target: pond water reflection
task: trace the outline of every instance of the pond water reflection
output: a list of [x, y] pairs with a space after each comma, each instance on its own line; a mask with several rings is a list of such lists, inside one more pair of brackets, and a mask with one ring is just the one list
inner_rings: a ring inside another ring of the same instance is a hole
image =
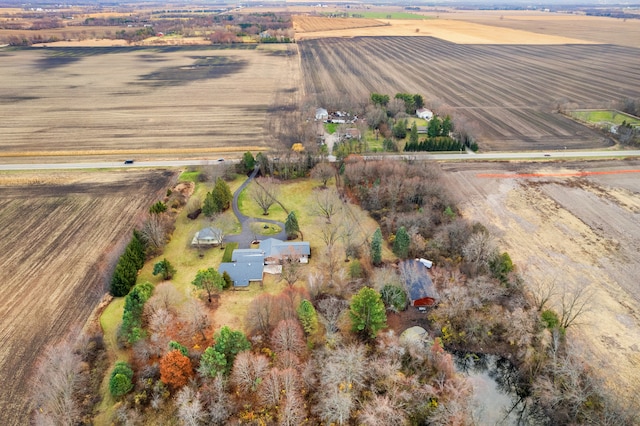
[[454, 353], [454, 358], [457, 369], [466, 376], [473, 387], [472, 404], [475, 423], [479, 425], [498, 425], [502, 426], [523, 425], [543, 425], [547, 424], [542, 413], [527, 404], [523, 389], [518, 385], [518, 371], [509, 360], [495, 355], [459, 353]]

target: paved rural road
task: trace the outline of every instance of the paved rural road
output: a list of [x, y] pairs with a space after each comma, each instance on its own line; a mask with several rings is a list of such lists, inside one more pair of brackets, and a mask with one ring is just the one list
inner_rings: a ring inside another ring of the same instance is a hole
[[[372, 159], [390, 159], [394, 160], [405, 159], [451, 161], [468, 160], [472, 161], [507, 160], [566, 159], [611, 158], [640, 157], [640, 150], [626, 150], [624, 151], [560, 151], [538, 152], [503, 152], [472, 154], [465, 153], [455, 154], [425, 154], [421, 153], [389, 155], [371, 155], [366, 157]], [[86, 169], [124, 168], [147, 167], [178, 167], [236, 163], [240, 160], [228, 160], [224, 162], [219, 162], [212, 160], [194, 159], [190, 160], [158, 161], [142, 161], [127, 165], [120, 162], [59, 163], [43, 164], [0, 164], [0, 170], [6, 171], [17, 170], [53, 170]]]

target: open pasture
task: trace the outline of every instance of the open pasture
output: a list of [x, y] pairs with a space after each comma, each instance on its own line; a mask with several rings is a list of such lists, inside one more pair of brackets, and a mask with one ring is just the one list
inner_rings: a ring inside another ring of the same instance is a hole
[[71, 326], [83, 324], [104, 293], [110, 265], [115, 263], [118, 253], [129, 241], [132, 228], [152, 203], [162, 198], [173, 177], [174, 172], [130, 170], [126, 172], [29, 174], [0, 174], [0, 249], [3, 254], [0, 260], [0, 275], [3, 279], [0, 289], [0, 386], [0, 425], [30, 424], [29, 381], [34, 363], [45, 347], [65, 335]]
[[205, 46], [197, 47], [48, 48], [0, 51], [0, 79], [4, 82], [0, 91], [0, 135], [0, 155], [14, 156], [44, 151], [92, 151], [94, 155], [121, 150], [140, 150], [140, 155], [136, 159], [155, 157], [173, 158], [172, 151], [189, 150], [191, 157], [197, 157], [193, 150], [202, 149], [205, 158], [212, 148], [230, 152], [243, 152], [249, 149], [265, 149], [274, 144], [268, 129], [298, 101], [299, 68], [294, 46], [270, 45], [265, 47], [246, 46], [239, 48]]
[[[609, 142], [600, 134], [553, 111], [560, 105], [570, 103], [583, 107], [594, 107], [627, 97], [640, 97], [640, 72], [637, 49], [607, 45], [557, 45], [553, 46], [517, 45], [464, 45], [451, 43], [431, 37], [361, 37], [363, 38], [305, 40], [299, 43], [307, 95], [316, 97], [318, 104], [329, 108], [343, 107], [363, 101], [373, 92], [393, 95], [398, 92], [421, 93], [428, 104], [438, 112], [451, 114], [458, 125], [465, 126], [478, 140], [482, 150], [529, 150], [595, 148], [607, 146]], [[344, 104], [335, 105], [337, 100], [343, 100]]]

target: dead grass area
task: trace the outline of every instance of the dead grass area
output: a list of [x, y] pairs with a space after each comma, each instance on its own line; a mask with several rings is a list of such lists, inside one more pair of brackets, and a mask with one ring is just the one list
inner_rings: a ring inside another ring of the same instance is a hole
[[[637, 278], [640, 271], [640, 260], [637, 255], [640, 251], [640, 182], [634, 174], [594, 175], [585, 178], [567, 177], [543, 177], [527, 179], [495, 178], [479, 178], [477, 174], [490, 171], [538, 173], [581, 170], [598, 171], [637, 169], [640, 165], [637, 160], [621, 161], [566, 163], [555, 165], [525, 164], [505, 164], [443, 165], [444, 177], [456, 191], [466, 218], [484, 223], [499, 238], [502, 249], [507, 250], [530, 286], [537, 282], [554, 282], [559, 286], [586, 288], [592, 293], [588, 313], [581, 318], [581, 324], [569, 328], [568, 336], [582, 346], [585, 361], [593, 367], [593, 371], [602, 373], [610, 388], [623, 397], [631, 397], [640, 390], [640, 378], [638, 367], [640, 363], [640, 295]], [[559, 300], [553, 300], [555, 309]]]
[[551, 36], [568, 37], [587, 41], [640, 48], [640, 19], [630, 19], [624, 20], [612, 18], [560, 13], [549, 13], [534, 11], [472, 11], [452, 10], [446, 14], [441, 15], [447, 19], [501, 28], [506, 28], [533, 33], [537, 36], [541, 34]]
[[144, 212], [152, 202], [162, 197], [175, 173], [164, 171], [131, 171], [124, 172], [57, 174], [0, 174], [0, 249], [3, 255], [0, 261], [0, 274], [3, 278], [0, 294], [0, 339], [3, 343], [0, 353], [0, 424], [24, 424], [31, 409], [28, 396], [30, 374], [37, 358], [48, 344], [63, 336], [72, 325], [82, 325], [103, 296], [110, 266], [117, 258], [117, 251], [129, 241], [131, 228], [140, 220], [140, 212]]
[[299, 103], [300, 71], [295, 45], [279, 45], [266, 48], [166, 47], [142, 48], [113, 47], [95, 48], [53, 48], [4, 51], [0, 67], [0, 78], [3, 82], [0, 116], [5, 117], [0, 125], [3, 136], [0, 149], [5, 155], [33, 153], [44, 158], [43, 153], [78, 152], [92, 156], [109, 155], [130, 150], [141, 152], [148, 158], [207, 155], [213, 151], [242, 152], [248, 149], [267, 149], [278, 144], [267, 130], [281, 117], [273, 111], [290, 111]]
[[[323, 26], [318, 22], [314, 22], [314, 26], [310, 26], [311, 31], [302, 26], [303, 32], [295, 34], [298, 40], [333, 37], [386, 36], [430, 36], [458, 44], [487, 44], [532, 45], [585, 44], [593, 44], [597, 42], [572, 37], [548, 34], [543, 34], [519, 29], [446, 19], [424, 20], [395, 20], [391, 19], [377, 20], [383, 26], [363, 26], [363, 28], [338, 28], [331, 26], [335, 18], [313, 18], [319, 20], [323, 19], [329, 21]], [[323, 28], [318, 30], [314, 28]]]

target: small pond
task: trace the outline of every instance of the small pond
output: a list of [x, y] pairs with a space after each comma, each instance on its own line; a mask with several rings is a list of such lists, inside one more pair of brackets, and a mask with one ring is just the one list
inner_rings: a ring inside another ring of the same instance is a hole
[[475, 424], [482, 425], [498, 425], [502, 426], [523, 425], [541, 425], [546, 424], [540, 414], [534, 408], [527, 406], [518, 391], [518, 375], [517, 370], [507, 359], [494, 355], [479, 354], [456, 352], [454, 358], [457, 370], [465, 375], [473, 387], [472, 404]]

